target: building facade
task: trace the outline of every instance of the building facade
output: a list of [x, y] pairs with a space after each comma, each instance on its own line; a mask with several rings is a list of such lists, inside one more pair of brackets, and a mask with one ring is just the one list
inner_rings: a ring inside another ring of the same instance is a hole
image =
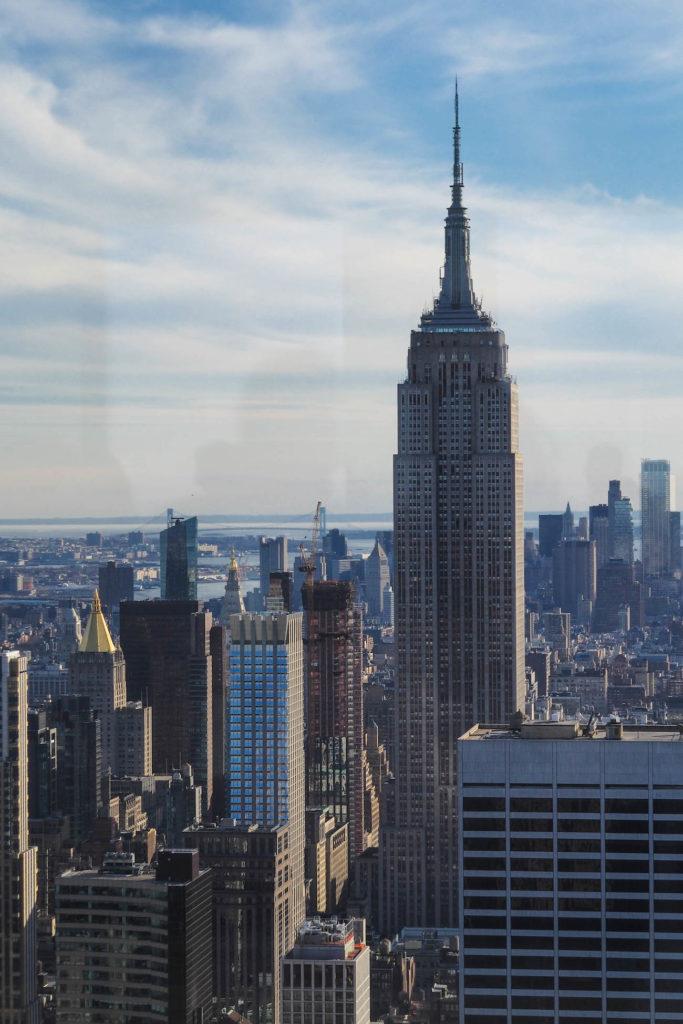
[[154, 773], [167, 774], [173, 767], [185, 763], [191, 763], [198, 786], [202, 786], [203, 808], [206, 814], [211, 806], [214, 777], [222, 775], [223, 750], [216, 751], [214, 764], [213, 733], [213, 690], [216, 667], [212, 664], [211, 645], [212, 615], [200, 610], [198, 601], [160, 601], [125, 602], [121, 607], [121, 644], [126, 662], [128, 698], [152, 707], [152, 757]]
[[197, 566], [198, 522], [197, 517], [183, 518], [173, 516], [173, 509], [168, 509], [168, 527], [160, 532], [160, 579], [162, 600], [177, 601], [195, 601], [197, 597]]
[[458, 743], [460, 763], [458, 801], [463, 823], [461, 844], [460, 1013], [461, 1024], [509, 1024], [542, 1020], [557, 1023], [579, 1020], [599, 1024], [674, 1021], [683, 1013], [681, 866], [677, 853], [683, 843], [683, 743], [678, 727], [608, 725], [586, 736], [576, 723], [531, 722], [513, 734], [506, 725], [473, 727]]
[[355, 604], [355, 589], [350, 581], [315, 581], [302, 589], [305, 620], [306, 692], [306, 806], [318, 808], [330, 807], [338, 824], [348, 823], [351, 858], [363, 852], [365, 842], [363, 758], [364, 742], [362, 655], [363, 637], [361, 615]]
[[108, 854], [101, 870], [68, 871], [57, 879], [56, 905], [57, 927], [57, 1024], [81, 1024], [86, 1021], [134, 1024], [198, 1024], [207, 1019], [212, 1000], [212, 881], [210, 871], [200, 869], [196, 850], [160, 850], [156, 869], [135, 862], [133, 854]]
[[666, 576], [670, 571], [671, 547], [670, 529], [671, 495], [671, 480], [670, 465], [667, 460], [657, 460], [643, 459], [641, 465], [641, 512], [642, 534], [642, 561], [644, 578]]
[[39, 1014], [37, 995], [36, 929], [37, 871], [36, 848], [29, 845], [29, 801], [27, 671], [27, 657], [15, 651], [1, 651], [0, 656], [0, 821], [2, 840], [0, 847], [0, 1020], [5, 1024], [38, 1024]]
[[439, 298], [411, 336], [406, 380], [398, 387], [398, 452], [394, 464], [395, 624], [397, 655], [396, 741], [391, 763], [396, 782], [386, 786], [380, 857], [382, 931], [392, 933], [404, 926], [452, 926], [457, 919], [456, 808], [456, 739], [478, 719], [505, 719], [524, 702], [522, 465], [518, 447], [517, 389], [508, 371], [506, 338], [476, 300], [470, 275], [469, 224], [462, 201], [463, 185], [459, 126], [456, 115], [452, 200], [445, 223], [446, 257]]
[[116, 739], [117, 711], [126, 705], [126, 687], [125, 664], [123, 653], [113, 642], [103, 611], [98, 590], [94, 594], [90, 616], [77, 652], [72, 655], [70, 661], [70, 693], [86, 696], [100, 720], [101, 736], [101, 769], [104, 774], [109, 769], [116, 773]]
[[219, 825], [199, 825], [188, 828], [184, 834], [185, 846], [199, 850], [201, 867], [211, 867], [213, 876], [214, 951], [214, 991], [219, 1007], [234, 1008], [254, 1024], [280, 1024], [280, 960], [294, 943], [298, 928], [304, 919], [303, 872], [296, 857], [292, 857], [293, 847], [288, 824], [272, 828], [253, 824], [241, 826], [225, 818]]
[[365, 923], [363, 919], [324, 921], [317, 918], [305, 922], [300, 929], [295, 946], [282, 960], [282, 1024], [370, 1024], [370, 951], [365, 941]]

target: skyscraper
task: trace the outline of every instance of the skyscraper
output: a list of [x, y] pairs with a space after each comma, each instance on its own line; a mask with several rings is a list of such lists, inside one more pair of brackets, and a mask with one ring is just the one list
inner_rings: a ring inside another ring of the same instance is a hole
[[207, 1019], [212, 999], [212, 882], [210, 870], [200, 870], [197, 850], [160, 850], [156, 869], [135, 862], [132, 853], [107, 854], [101, 870], [67, 871], [57, 880], [57, 1021], [61, 1024], [81, 1024], [85, 1021], [143, 1021], [147, 1024], [189, 1024]]
[[119, 605], [121, 601], [134, 599], [134, 569], [132, 565], [124, 564], [116, 565], [115, 561], [109, 561], [104, 565], [100, 566], [98, 572], [98, 588], [101, 600], [110, 615], [114, 615], [118, 618]]
[[596, 544], [593, 540], [565, 539], [555, 547], [553, 555], [553, 585], [555, 602], [563, 611], [572, 613], [572, 620], [582, 624], [589, 623], [596, 594]]
[[222, 751], [214, 752], [219, 764], [214, 764], [212, 715], [214, 675], [211, 652], [211, 629], [213, 622], [211, 613], [200, 611], [198, 601], [161, 601], [124, 602], [121, 608], [121, 643], [126, 661], [128, 696], [151, 706], [153, 711], [153, 770], [160, 774], [186, 762], [192, 765], [196, 781], [202, 788], [203, 809], [207, 813], [211, 807], [213, 778], [222, 773]]
[[365, 847], [363, 758], [364, 738], [362, 661], [362, 625], [360, 611], [355, 607], [353, 583], [346, 581], [316, 581], [302, 589], [306, 626], [306, 806], [312, 808], [330, 807], [338, 824], [348, 823], [351, 858], [360, 855]]
[[243, 824], [255, 823], [266, 827], [290, 823], [292, 842], [300, 845], [303, 858], [304, 828], [304, 719], [302, 614], [279, 613], [271, 615], [236, 614], [231, 621], [230, 682], [227, 711], [226, 786], [226, 806], [228, 816]]
[[365, 565], [366, 587], [366, 594], [368, 610], [368, 618], [382, 620], [384, 608], [384, 596], [386, 588], [390, 585], [390, 572], [389, 561], [378, 539], [376, 539], [374, 547]]
[[522, 465], [518, 449], [517, 389], [508, 372], [506, 339], [475, 298], [470, 274], [469, 225], [462, 199], [463, 183], [456, 95], [452, 200], [445, 223], [445, 262], [439, 298], [411, 335], [406, 381], [398, 386], [398, 453], [394, 461], [395, 595], [398, 677], [394, 784], [384, 786], [385, 816], [380, 852], [381, 928], [388, 934], [403, 926], [453, 926], [457, 917], [456, 836], [456, 740], [476, 721], [505, 721], [524, 701]]
[[29, 846], [28, 823], [28, 748], [27, 657], [15, 651], [3, 651], [0, 655], [0, 825], [2, 840], [0, 844], [0, 1020], [5, 1024], [38, 1024], [36, 944], [36, 914], [37, 880], [36, 848]]
[[244, 613], [245, 607], [240, 588], [239, 572], [239, 568], [237, 560], [234, 555], [231, 558], [226, 580], [225, 592], [221, 612], [221, 624], [229, 628], [230, 618], [231, 615]]
[[275, 538], [261, 537], [259, 545], [260, 590], [262, 605], [265, 609], [265, 602], [269, 588], [270, 574], [276, 572], [286, 572], [288, 568], [288, 541], [286, 536], [280, 536]]
[[116, 711], [126, 705], [126, 688], [125, 665], [123, 653], [113, 642], [102, 608], [99, 592], [95, 589], [90, 616], [78, 650], [70, 658], [70, 692], [88, 697], [92, 708], [98, 713], [101, 725], [101, 771], [105, 774], [109, 768], [116, 772]]
[[609, 508], [607, 504], [590, 505], [589, 512], [589, 538], [596, 543], [596, 560], [598, 569], [609, 559]]
[[668, 574], [670, 570], [671, 547], [670, 534], [671, 489], [670, 466], [668, 460], [657, 460], [643, 459], [641, 465], [641, 511], [642, 533], [642, 560], [644, 577], [657, 577]]
[[168, 509], [168, 527], [160, 533], [160, 569], [161, 597], [166, 600], [183, 601], [197, 600], [197, 547], [198, 525], [197, 517], [183, 518], [173, 516], [173, 509]]

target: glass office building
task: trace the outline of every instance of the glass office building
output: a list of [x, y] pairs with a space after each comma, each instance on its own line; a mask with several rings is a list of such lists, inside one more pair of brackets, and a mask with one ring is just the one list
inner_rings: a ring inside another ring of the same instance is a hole
[[301, 813], [303, 826], [303, 650], [301, 614], [278, 613], [271, 615], [234, 614], [231, 618], [230, 683], [227, 705], [226, 798], [227, 816], [239, 822], [273, 826], [291, 822], [293, 814]]
[[165, 600], [197, 600], [197, 566], [198, 520], [196, 516], [184, 519], [169, 515], [169, 526], [160, 533], [160, 572], [161, 598]]

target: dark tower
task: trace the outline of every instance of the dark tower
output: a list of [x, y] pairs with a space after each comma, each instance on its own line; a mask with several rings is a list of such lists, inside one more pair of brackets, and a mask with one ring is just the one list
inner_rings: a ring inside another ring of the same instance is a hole
[[439, 298], [411, 334], [406, 381], [398, 386], [398, 452], [394, 462], [394, 520], [397, 675], [395, 782], [383, 788], [385, 818], [380, 845], [380, 925], [386, 935], [404, 926], [453, 927], [457, 919], [456, 843], [457, 839], [456, 739], [477, 722], [505, 722], [524, 702], [522, 465], [518, 450], [517, 389], [508, 372], [506, 339], [475, 298], [470, 272], [469, 223], [462, 200], [463, 182], [457, 90], [452, 198], [445, 223], [445, 261]]

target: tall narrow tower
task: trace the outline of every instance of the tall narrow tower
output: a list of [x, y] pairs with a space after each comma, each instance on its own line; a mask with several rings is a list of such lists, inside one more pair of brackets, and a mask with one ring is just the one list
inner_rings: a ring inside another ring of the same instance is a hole
[[475, 721], [504, 722], [523, 704], [524, 687], [522, 468], [518, 447], [517, 388], [508, 373], [506, 339], [475, 298], [470, 271], [469, 224], [464, 205], [457, 92], [456, 88], [452, 198], [445, 222], [445, 260], [439, 297], [411, 334], [406, 381], [398, 386], [398, 453], [394, 459], [395, 601], [398, 668], [396, 714], [396, 748], [392, 765], [395, 781], [384, 789], [385, 802], [380, 855], [380, 925], [386, 935], [403, 926], [454, 926], [457, 914], [456, 843], [456, 742]]
[[39, 1013], [37, 994], [36, 932], [36, 908], [37, 880], [36, 848], [29, 845], [27, 694], [27, 657], [16, 651], [3, 651], [0, 655], [0, 824], [2, 839], [0, 846], [0, 1020], [5, 1024], [37, 1024]]

